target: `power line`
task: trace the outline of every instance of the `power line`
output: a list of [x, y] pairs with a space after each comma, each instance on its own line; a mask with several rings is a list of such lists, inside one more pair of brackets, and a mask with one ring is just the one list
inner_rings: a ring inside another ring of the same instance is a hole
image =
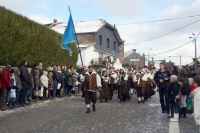
[[181, 30], [187, 28], [187, 27], [200, 21], [200, 19], [199, 19], [197, 20], [196, 20], [185, 25], [181, 27], [179, 27], [171, 31], [169, 31], [163, 34], [150, 38], [149, 39], [143, 40], [139, 42], [135, 42], [130, 44], [125, 45], [125, 46], [135, 44], [139, 44], [150, 41], [158, 39], [166, 36], [173, 33]]
[[123, 23], [116, 26], [126, 25], [137, 24], [153, 23], [158, 22], [169, 21], [183, 19], [196, 17], [200, 17], [200, 14], [195, 14], [197, 15], [193, 15], [182, 17], [171, 18], [159, 19], [155, 20], [143, 21], [136, 22], [124, 23], [123, 25]]
[[194, 39], [198, 38], [198, 37], [200, 34], [199, 32], [198, 35], [192, 40], [181, 45], [172, 49], [162, 52], [154, 54], [150, 54], [153, 55], [158, 55], [170, 52], [182, 47], [194, 41]]
[[150, 55], [158, 55], [170, 52], [182, 47], [194, 41], [192, 40], [179, 46], [169, 50], [163, 52], [152, 54]]

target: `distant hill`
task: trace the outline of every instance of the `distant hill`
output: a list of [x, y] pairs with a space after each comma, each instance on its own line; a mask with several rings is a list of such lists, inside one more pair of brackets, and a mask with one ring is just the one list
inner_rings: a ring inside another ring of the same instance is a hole
[[61, 48], [61, 35], [49, 29], [48, 27], [44, 26], [32, 21], [25, 17], [17, 14], [5, 8], [0, 6], [0, 65], [5, 65], [8, 63], [13, 65], [14, 66], [18, 66], [21, 61], [25, 59], [31, 64], [32, 63], [37, 63], [42, 62], [45, 66], [52, 65], [60, 65], [75, 66], [78, 58], [77, 56], [78, 51], [76, 48], [75, 44], [72, 44], [73, 53], [71, 57], [70, 57], [68, 51]]

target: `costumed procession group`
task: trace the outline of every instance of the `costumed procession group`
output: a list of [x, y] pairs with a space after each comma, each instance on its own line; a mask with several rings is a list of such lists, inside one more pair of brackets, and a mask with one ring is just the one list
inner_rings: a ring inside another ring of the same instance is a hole
[[[160, 65], [160, 69], [144, 67], [143, 69], [131, 69], [127, 71], [123, 68], [116, 69], [111, 67], [107, 67], [99, 69], [95, 69], [93, 66], [83, 67], [79, 69], [69, 68], [66, 66], [50, 66], [45, 69], [43, 69], [42, 63], [29, 65], [27, 61], [22, 61], [17, 69], [8, 64], [8, 65], [0, 69], [0, 110], [5, 110], [11, 108], [22, 106], [29, 106], [32, 102], [36, 102], [39, 100], [53, 99], [57, 97], [60, 97], [76, 95], [82, 95], [85, 99], [86, 109], [86, 113], [90, 113], [91, 105], [93, 111], [96, 111], [96, 103], [98, 99], [101, 102], [107, 102], [117, 97], [121, 103], [131, 100], [131, 95], [136, 94], [138, 103], [144, 103], [155, 94], [157, 89], [159, 94], [162, 112], [168, 114], [170, 118], [186, 117], [187, 111], [190, 110], [194, 110], [195, 118], [198, 125], [200, 125], [200, 67], [195, 68], [189, 67], [178, 69], [174, 67], [173, 71], [168, 71], [162, 63]], [[97, 91], [99, 95], [97, 96]]]
[[[86, 71], [80, 78], [82, 79], [83, 91], [85, 98], [85, 103], [87, 107], [86, 113], [90, 113], [90, 105], [92, 102], [92, 110], [95, 111], [96, 109], [95, 105], [97, 101], [98, 98], [100, 102], [107, 102], [108, 100], [112, 100], [115, 93], [116, 94], [117, 92], [117, 96], [119, 100], [119, 102], [125, 102], [131, 99], [131, 95], [135, 92], [137, 95], [138, 99], [138, 103], [143, 103], [153, 95], [155, 94], [155, 91], [156, 85], [154, 81], [154, 71], [153, 69], [149, 69], [146, 67], [140, 70], [133, 70], [129, 72], [126, 72], [123, 68], [119, 69], [109, 68], [104, 68], [96, 72], [92, 66], [90, 66], [84, 70]], [[97, 97], [97, 91], [101, 94]]]

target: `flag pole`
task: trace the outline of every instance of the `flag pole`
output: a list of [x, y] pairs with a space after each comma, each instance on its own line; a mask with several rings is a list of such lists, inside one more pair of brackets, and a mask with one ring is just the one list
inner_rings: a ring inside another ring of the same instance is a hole
[[[76, 31], [73, 20], [72, 19], [74, 29], [75, 31], [75, 35], [78, 48], [78, 52], [80, 55], [81, 63], [83, 68], [83, 62], [81, 52], [78, 41], [76, 34]], [[71, 16], [71, 10], [69, 5], [68, 7], [69, 11], [69, 12]]]

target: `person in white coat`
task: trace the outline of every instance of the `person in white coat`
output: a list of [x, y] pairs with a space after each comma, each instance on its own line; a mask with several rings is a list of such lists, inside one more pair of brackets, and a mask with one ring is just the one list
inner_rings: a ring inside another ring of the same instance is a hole
[[47, 91], [48, 85], [48, 75], [47, 77], [48, 73], [47, 71], [43, 71], [43, 74], [40, 79], [41, 84], [40, 97], [41, 98], [46, 97], [44, 98], [48, 98], [48, 89]]
[[196, 124], [198, 127], [198, 132], [200, 133], [200, 76], [196, 76], [195, 78], [194, 76], [194, 81], [196, 85], [197, 83], [198, 88], [195, 89], [193, 95], [194, 93], [194, 116], [196, 123]]

